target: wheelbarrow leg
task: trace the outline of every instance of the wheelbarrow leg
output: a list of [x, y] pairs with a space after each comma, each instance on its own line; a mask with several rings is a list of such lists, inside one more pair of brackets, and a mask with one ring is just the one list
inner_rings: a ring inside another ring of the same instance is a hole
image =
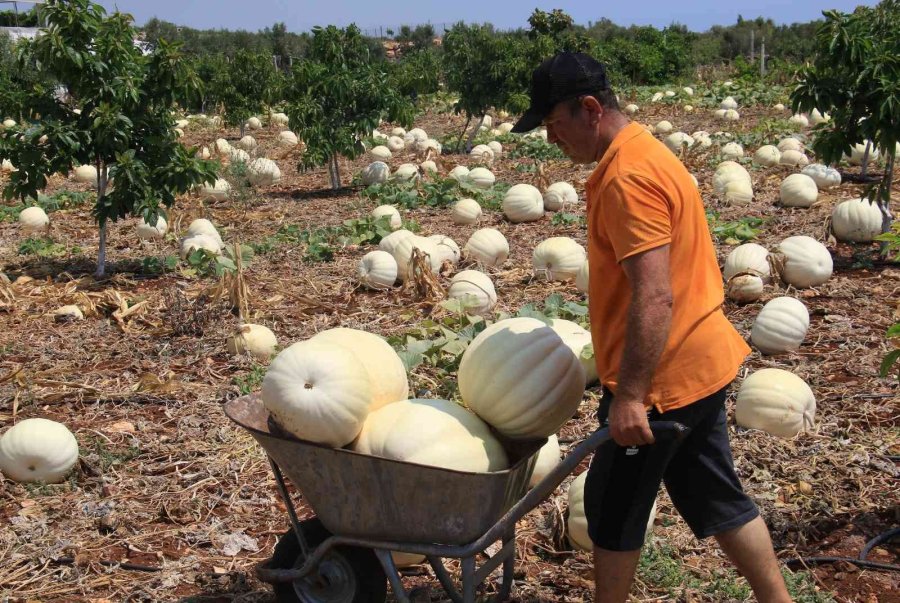
[[463, 597], [463, 603], [475, 603], [475, 595], [477, 585], [475, 579], [475, 555], [462, 558], [462, 575]]
[[410, 599], [403, 585], [398, 571], [392, 557], [391, 552], [383, 549], [373, 549], [384, 570], [393, 590], [394, 596], [398, 603], [410, 603]]
[[427, 558], [434, 572], [448, 596], [453, 603], [463, 603], [463, 599], [459, 594], [453, 581], [443, 562], [442, 558], [429, 555]]
[[[515, 544], [512, 549], [509, 555], [504, 558], [503, 563], [503, 571], [501, 587], [499, 592], [498, 601], [502, 602], [508, 600], [512, 591], [516, 553]], [[504, 545], [515, 540], [515, 529], [513, 528], [506, 536], [503, 540]]]
[[282, 498], [290, 518], [292, 528], [296, 537], [301, 551], [304, 558], [308, 557], [310, 553], [309, 547], [300, 525], [300, 523], [286, 486], [282, 472], [276, 462], [270, 457], [268, 457], [269, 462], [276, 480], [277, 487]]

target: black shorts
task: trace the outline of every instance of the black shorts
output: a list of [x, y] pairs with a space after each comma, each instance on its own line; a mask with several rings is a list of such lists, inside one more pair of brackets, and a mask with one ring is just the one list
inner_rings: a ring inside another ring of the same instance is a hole
[[[653, 409], [648, 414], [650, 420], [676, 421], [690, 428], [690, 432], [668, 459], [659, 460], [650, 446], [623, 448], [610, 441], [594, 454], [585, 484], [585, 508], [589, 534], [596, 547], [613, 551], [630, 551], [640, 549], [644, 541], [647, 522], [662, 480], [665, 485], [673, 504], [698, 538], [704, 538], [742, 526], [759, 515], [756, 505], [743, 491], [735, 470], [727, 433], [725, 405], [727, 387], [711, 395], [687, 406], [663, 413]], [[606, 425], [612, 393], [605, 389], [598, 413], [601, 425]]]

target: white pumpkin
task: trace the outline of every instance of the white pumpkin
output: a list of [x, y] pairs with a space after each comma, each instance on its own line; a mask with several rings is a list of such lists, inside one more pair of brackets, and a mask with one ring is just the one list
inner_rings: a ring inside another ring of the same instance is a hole
[[261, 157], [254, 160], [249, 164], [247, 173], [249, 181], [255, 186], [272, 186], [281, 180], [281, 173], [277, 164], [273, 160]]
[[878, 204], [863, 198], [842, 201], [832, 211], [832, 228], [836, 238], [840, 241], [866, 243], [872, 241], [882, 233], [883, 216]]
[[315, 342], [322, 342], [340, 347], [351, 353], [362, 364], [370, 381], [371, 399], [370, 411], [376, 410], [388, 404], [408, 399], [409, 387], [406, 369], [401, 359], [389, 344], [382, 338], [377, 335], [356, 329], [344, 328], [334, 328], [317, 333], [310, 341]]
[[366, 286], [373, 289], [386, 289], [391, 288], [397, 279], [398, 269], [397, 263], [393, 256], [386, 251], [380, 250], [375, 250], [366, 254], [359, 262], [357, 272], [359, 280]]
[[533, 265], [536, 275], [551, 281], [565, 281], [574, 279], [582, 267], [586, 257], [586, 252], [581, 245], [569, 237], [551, 237], [538, 244], [533, 251]]
[[794, 114], [789, 118], [789, 122], [799, 127], [804, 128], [809, 126], [809, 121], [807, 117], [803, 114]]
[[764, 145], [755, 151], [753, 158], [753, 162], [757, 165], [764, 167], [772, 167], [778, 165], [781, 157], [781, 152], [775, 145]]
[[790, 175], [782, 181], [780, 188], [780, 199], [783, 206], [790, 207], [796, 207], [807, 208], [812, 206], [818, 199], [818, 189], [815, 182], [811, 177], [801, 173]]
[[467, 176], [469, 181], [478, 188], [483, 189], [489, 189], [495, 184], [495, 175], [489, 170], [482, 167], [477, 167], [471, 170], [470, 170]]
[[186, 237], [189, 237], [201, 234], [208, 235], [218, 242], [221, 247], [222, 245], [222, 239], [218, 231], [212, 223], [211, 221], [205, 218], [199, 218], [192, 221], [188, 228]]
[[469, 168], [465, 166], [459, 165], [452, 169], [449, 173], [449, 177], [459, 182], [462, 182], [468, 180], [470, 172]]
[[494, 151], [488, 146], [484, 144], [474, 146], [470, 152], [470, 157], [478, 161], [482, 161], [486, 163], [491, 163], [494, 159]]
[[723, 197], [724, 203], [729, 206], [742, 206], [749, 205], [752, 201], [754, 197], [754, 193], [751, 185], [747, 182], [743, 180], [735, 180], [727, 183]]
[[441, 154], [442, 148], [441, 144], [437, 140], [430, 138], [422, 141], [418, 140], [413, 143], [413, 147], [416, 152], [421, 155], [425, 155], [431, 148], [439, 155]]
[[693, 105], [687, 104], [686, 103], [683, 107], [683, 111], [686, 113], [691, 113], [695, 110], [694, 109]]
[[30, 206], [22, 210], [19, 215], [18, 220], [20, 227], [24, 234], [28, 235], [46, 232], [49, 228], [50, 224], [49, 218], [45, 211], [40, 207], [36, 206]]
[[779, 111], [784, 111], [785, 109], [785, 105], [781, 103], [776, 103], [773, 107], [774, 110]]
[[658, 102], [664, 98], [664, 93], [662, 92], [656, 92], [652, 97], [650, 102], [654, 103]]
[[414, 164], [409, 163], [405, 163], [400, 165], [394, 173], [392, 177], [394, 180], [407, 181], [412, 181], [418, 179], [419, 175], [418, 167]]
[[389, 150], [393, 153], [402, 151], [405, 147], [405, 143], [402, 137], [396, 136], [392, 136], [388, 138], [386, 145]]
[[505, 436], [512, 438], [528, 438], [545, 437], [556, 432], [576, 411], [584, 390], [585, 377], [582, 365], [556, 332], [542, 321], [534, 318], [520, 317], [498, 321], [480, 333], [471, 343], [463, 355], [458, 372], [459, 391], [466, 405]]
[[209, 148], [204, 145], [200, 150], [195, 153], [195, 157], [204, 160], [208, 160], [211, 158], [211, 154]]
[[275, 354], [277, 346], [277, 339], [274, 333], [268, 328], [262, 325], [246, 323], [240, 326], [234, 334], [227, 339], [226, 344], [228, 352], [233, 355], [241, 355], [248, 353], [258, 361], [266, 361]]
[[453, 205], [451, 212], [451, 217], [454, 223], [462, 225], [474, 224], [478, 222], [482, 215], [482, 210], [478, 202], [473, 199], [462, 199]]
[[14, 165], [7, 159], [3, 159], [0, 163], [0, 173], [12, 173], [17, 171]]
[[[586, 470], [573, 480], [569, 486], [568, 493], [568, 504], [567, 537], [572, 545], [583, 551], [592, 552], [594, 545], [589, 535], [585, 511], [584, 494], [585, 484], [588, 473]], [[654, 501], [649, 517], [645, 534], [645, 539], [652, 531], [657, 512], [656, 502]]]
[[299, 139], [295, 133], [289, 130], [284, 130], [279, 133], [277, 137], [277, 145], [286, 148], [294, 147], [299, 145]]
[[491, 141], [487, 143], [487, 145], [493, 153], [495, 158], [501, 156], [503, 152], [502, 144], [497, 141]]
[[397, 208], [391, 205], [380, 205], [372, 210], [371, 215], [376, 220], [387, 216], [391, 230], [398, 230], [402, 225], [402, 218]]
[[671, 133], [674, 128], [670, 121], [662, 120], [655, 125], [654, 130], [656, 134], [666, 135]]
[[229, 156], [231, 150], [231, 146], [229, 142], [222, 138], [218, 138], [215, 142], [214, 146], [217, 154], [221, 156]]
[[816, 126], [822, 123], [826, 123], [830, 120], [830, 116], [827, 112], [823, 114], [817, 109], [814, 108], [809, 114], [808, 117], [809, 124], [812, 126]]
[[711, 147], [713, 143], [712, 139], [709, 133], [705, 131], [697, 131], [692, 134], [691, 137], [694, 141], [694, 144], [698, 146], [701, 149], [705, 149]]
[[407, 134], [406, 130], [402, 127], [397, 126], [397, 127], [392, 128], [391, 132], [391, 136], [396, 136], [402, 138]]
[[136, 233], [139, 239], [144, 240], [162, 239], [168, 230], [168, 223], [162, 215], [158, 215], [155, 225], [152, 225], [146, 222], [143, 217], [140, 218], [136, 227]]
[[3, 121], [3, 127], [6, 128], [11, 128], [16, 126], [16, 121], [8, 118]]
[[807, 156], [800, 151], [790, 149], [783, 151], [779, 163], [782, 165], [797, 166], [802, 167], [809, 164], [809, 160]]
[[557, 435], [554, 434], [549, 436], [547, 443], [538, 451], [533, 472], [529, 481], [529, 487], [535, 486], [555, 469], [561, 459], [561, 452]]
[[261, 394], [264, 405], [277, 425], [297, 438], [335, 447], [342, 447], [350, 443], [358, 435], [369, 412], [372, 401], [371, 380], [365, 367], [350, 349], [324, 341], [305, 340], [295, 343], [278, 354], [271, 364], [262, 384]]
[[804, 148], [802, 142], [798, 139], [794, 137], [788, 137], [781, 140], [778, 144], [778, 150], [782, 153], [789, 150], [797, 151], [802, 153]]
[[[845, 155], [844, 157], [850, 165], [858, 166], [863, 164], [862, 163], [866, 153], [866, 147], [869, 141], [864, 141], [855, 145], [851, 149], [851, 153], [849, 156]], [[880, 155], [878, 148], [874, 144], [870, 144], [868, 152], [868, 158], [870, 162], [877, 161]]]
[[585, 347], [592, 345], [592, 338], [591, 333], [576, 323], [571, 321], [557, 318], [550, 321], [550, 326], [557, 332], [564, 342], [570, 349], [582, 365], [585, 373], [585, 387], [588, 387], [599, 379], [594, 357], [586, 358], [582, 357], [582, 353]]
[[353, 447], [357, 452], [417, 464], [468, 472], [491, 472], [504, 470], [510, 465], [504, 448], [491, 432], [487, 424], [477, 416], [456, 403], [445, 400], [412, 399], [394, 402], [372, 412], [366, 420], [360, 434]]
[[757, 301], [762, 295], [764, 288], [764, 283], [762, 278], [754, 274], [741, 274], [730, 279], [727, 283], [725, 289], [725, 293], [728, 298], [738, 303], [749, 303]]
[[426, 174], [435, 175], [439, 172], [437, 164], [431, 160], [426, 160], [421, 163], [419, 167], [421, 172]]
[[495, 288], [490, 278], [485, 274], [476, 270], [464, 270], [455, 275], [451, 280], [451, 284], [447, 293], [448, 299], [457, 299], [464, 303], [467, 313], [482, 315], [489, 313], [497, 302], [497, 296]]
[[794, 351], [799, 348], [809, 328], [809, 314], [807, 308], [800, 300], [790, 297], [778, 297], [765, 304], [754, 322], [751, 332], [751, 341], [763, 354], [772, 355]]
[[415, 234], [408, 230], [404, 229], [399, 229], [382, 238], [379, 244], [379, 249], [392, 254], [397, 245], [404, 239], [410, 237], [415, 236]]
[[726, 110], [722, 118], [727, 121], [736, 121], [740, 120], [740, 115], [738, 111], [733, 109], [728, 109], [730, 110]]
[[365, 185], [370, 185], [387, 181], [390, 177], [390, 169], [388, 165], [381, 161], [376, 161], [369, 164], [362, 172], [362, 180]]
[[765, 279], [770, 275], [770, 266], [768, 260], [769, 251], [764, 247], [755, 243], [745, 243], [732, 250], [726, 259], [723, 272], [726, 281], [730, 280], [737, 274], [743, 272], [755, 272]]
[[376, 141], [383, 142], [387, 142], [388, 138], [389, 137], [381, 132], [376, 128], [372, 130], [371, 134], [371, 138]]
[[627, 115], [632, 116], [638, 112], [640, 110], [638, 105], [632, 103], [625, 106], [624, 110], [626, 114]]
[[728, 110], [732, 110], [737, 109], [738, 105], [736, 101], [732, 96], [727, 96], [720, 104], [720, 109]]
[[180, 128], [174, 128], [173, 132], [175, 136], [176, 140], [177, 139], [183, 138], [185, 134], [183, 130]]
[[433, 273], [437, 274], [441, 268], [442, 262], [442, 256], [435, 243], [427, 238], [416, 235], [409, 237], [405, 237], [399, 240], [393, 249], [392, 254], [398, 265], [398, 277], [401, 281], [405, 281], [409, 278], [411, 269], [413, 268], [411, 261], [414, 249], [417, 249], [426, 256], [430, 268]]
[[692, 147], [694, 143], [694, 138], [683, 132], [674, 132], [666, 137], [663, 142], [669, 150], [676, 154], [680, 154], [683, 148], [687, 147], [688, 148]]
[[98, 187], [98, 175], [97, 168], [92, 165], [82, 165], [74, 169], [74, 177], [77, 182], [88, 184], [94, 187]]
[[718, 118], [719, 119], [724, 119], [727, 111], [726, 109], [718, 109], [714, 111], [714, 116]]
[[543, 197], [538, 189], [532, 185], [523, 183], [512, 186], [503, 198], [503, 214], [512, 222], [517, 223], [540, 220], [544, 215]]
[[575, 283], [576, 287], [581, 293], [589, 293], [589, 263], [587, 257], [584, 261], [575, 278]]
[[463, 251], [465, 255], [487, 266], [498, 266], [505, 262], [509, 255], [509, 245], [507, 240], [502, 233], [495, 229], [490, 228], [478, 229], [473, 233], [465, 245]]
[[262, 128], [262, 123], [259, 118], [254, 116], [255, 117], [250, 117], [246, 123], [246, 127], [252, 130], [258, 130]]
[[56, 320], [84, 320], [84, 315], [81, 309], [78, 305], [65, 305], [54, 310], [53, 315]]
[[505, 122], [500, 124], [497, 128], [501, 135], [510, 133], [515, 125], [509, 122]]
[[40, 418], [34, 418], [21, 421], [8, 429], [0, 439], [0, 469], [5, 477], [14, 481], [26, 483], [31, 482], [56, 483], [63, 481], [78, 461], [79, 451], [77, 440], [65, 425], [51, 420]]
[[551, 184], [546, 190], [543, 195], [543, 200], [544, 208], [550, 211], [560, 211], [566, 206], [574, 205], [578, 203], [578, 195], [576, 189], [568, 182], [561, 181]]
[[392, 153], [388, 147], [381, 145], [373, 147], [369, 152], [370, 157], [371, 156], [374, 161], [388, 162], [392, 157]]
[[407, 132], [404, 136], [404, 140], [407, 142], [424, 141], [428, 139], [428, 135], [423, 129], [419, 128], [413, 128]]
[[220, 254], [222, 249], [221, 243], [209, 234], [197, 234], [182, 239], [180, 246], [180, 255], [181, 259], [185, 259], [195, 251], [200, 250], [204, 250], [214, 254]]
[[716, 193], [720, 195], [724, 195], [730, 182], [737, 181], [743, 181], [752, 188], [752, 181], [749, 172], [741, 165], [733, 161], [725, 161], [718, 166], [713, 177], [713, 187]]
[[784, 255], [785, 260], [782, 277], [785, 282], [798, 288], [814, 287], [822, 284], [830, 278], [833, 270], [833, 260], [827, 248], [819, 242], [808, 236], [791, 236], [782, 241], [779, 246], [779, 252]]
[[200, 193], [202, 198], [207, 201], [219, 201], [227, 199], [231, 191], [231, 185], [226, 179], [218, 178], [213, 185], [203, 184], [200, 189]]
[[250, 157], [248, 153], [242, 149], [234, 147], [232, 147], [229, 152], [229, 159], [231, 163], [238, 163], [238, 162], [246, 164], [250, 162]]
[[820, 164], [810, 164], [802, 169], [801, 173], [812, 178], [816, 184], [819, 190], [825, 190], [839, 186], [841, 183], [841, 176], [839, 172], [833, 168]]
[[290, 118], [286, 114], [282, 112], [273, 113], [270, 117], [271, 124], [278, 126], [288, 126], [290, 122]]
[[455, 266], [459, 262], [461, 255], [461, 251], [459, 247], [453, 239], [444, 235], [436, 234], [428, 237], [436, 246], [437, 251], [441, 265], [446, 261], [448, 261]]
[[789, 438], [812, 428], [815, 420], [816, 402], [813, 392], [803, 379], [792, 373], [781, 369], [765, 368], [755, 372], [745, 379], [740, 388], [736, 399], [735, 416], [736, 422], [739, 426], [751, 429], [758, 429], [779, 437]]
[[742, 146], [734, 142], [730, 142], [723, 146], [721, 152], [722, 156], [727, 160], [736, 160], [744, 156], [744, 150]]
[[246, 135], [238, 141], [238, 142], [235, 146], [249, 153], [253, 151], [258, 147], [258, 143], [254, 137], [250, 135]]

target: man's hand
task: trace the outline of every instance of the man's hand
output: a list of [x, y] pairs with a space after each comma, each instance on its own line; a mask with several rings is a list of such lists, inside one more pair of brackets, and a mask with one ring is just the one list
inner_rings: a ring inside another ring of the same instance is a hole
[[615, 442], [619, 445], [625, 447], [646, 445], [654, 443], [655, 439], [649, 425], [646, 409], [642, 402], [638, 401], [621, 400], [614, 398], [609, 410], [608, 419], [610, 432]]

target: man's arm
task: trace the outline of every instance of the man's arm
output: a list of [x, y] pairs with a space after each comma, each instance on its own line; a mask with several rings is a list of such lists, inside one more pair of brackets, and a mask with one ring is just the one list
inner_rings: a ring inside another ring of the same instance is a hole
[[666, 244], [629, 257], [621, 262], [632, 289], [625, 334], [625, 345], [618, 378], [617, 390], [609, 412], [610, 431], [615, 441], [622, 446], [648, 445], [654, 441], [646, 415], [645, 400], [649, 391], [652, 378], [669, 336], [672, 311], [672, 294], [670, 282], [669, 250], [670, 246]]

